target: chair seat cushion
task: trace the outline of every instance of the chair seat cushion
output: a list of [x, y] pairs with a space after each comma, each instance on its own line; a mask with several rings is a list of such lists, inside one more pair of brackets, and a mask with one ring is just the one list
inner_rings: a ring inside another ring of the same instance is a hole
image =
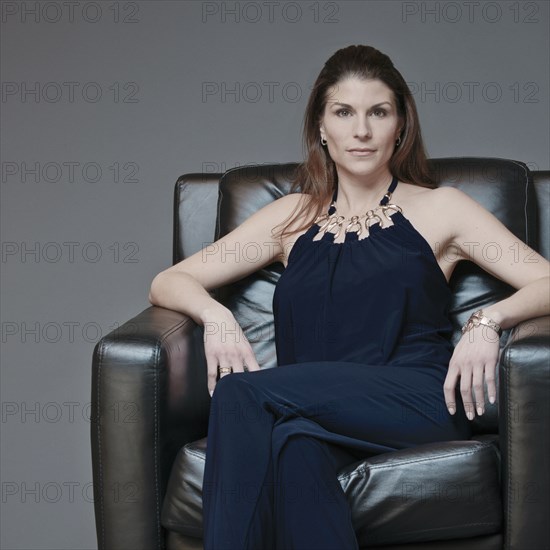
[[[353, 523], [360, 546], [365, 546], [466, 538], [500, 532], [502, 525], [502, 507], [500, 489], [500, 458], [498, 448], [492, 439], [485, 440], [451, 441], [426, 444], [370, 457], [346, 466], [339, 471], [338, 478], [351, 507]], [[191, 537], [202, 538], [202, 485], [206, 448], [206, 438], [184, 445], [178, 454], [173, 466], [163, 506], [161, 521], [165, 528]]]

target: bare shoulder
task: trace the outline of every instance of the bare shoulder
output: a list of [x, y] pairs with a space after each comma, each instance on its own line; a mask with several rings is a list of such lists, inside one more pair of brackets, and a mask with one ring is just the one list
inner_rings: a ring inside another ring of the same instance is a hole
[[295, 193], [290, 193], [283, 196], [279, 198], [276, 202], [280, 202], [282, 204], [286, 204], [286, 206], [293, 206], [297, 205], [302, 201], [306, 202], [312, 199], [311, 195], [304, 193], [297, 192]]
[[444, 219], [451, 213], [457, 211], [457, 205], [462, 206], [473, 200], [467, 194], [460, 190], [449, 186], [444, 186], [432, 188], [416, 185], [402, 183], [402, 200], [420, 213], [431, 212], [431, 218], [436, 218], [440, 217]]
[[452, 187], [446, 187], [442, 186], [433, 188], [402, 182], [399, 186], [403, 192], [403, 196], [407, 199], [419, 199], [433, 201], [444, 201], [451, 200], [456, 193], [454, 192], [465, 195], [463, 192]]
[[302, 200], [307, 200], [309, 195], [302, 193], [288, 193], [274, 200], [262, 208], [267, 211], [269, 210], [274, 212], [283, 213], [289, 209], [293, 208], [296, 205]]
[[300, 211], [301, 206], [309, 203], [312, 196], [304, 193], [291, 193], [281, 197], [273, 202], [271, 207], [275, 218], [279, 218], [277, 223], [280, 223], [288, 218], [291, 223], [291, 225], [299, 220], [297, 217], [292, 215]]
[[297, 193], [289, 193], [275, 200], [272, 204], [283, 210], [293, 208], [301, 202], [299, 201], [308, 201], [311, 197], [310, 195], [303, 193], [295, 192]]
[[451, 186], [444, 186], [431, 190], [430, 196], [430, 205], [447, 224], [452, 234], [453, 239], [458, 237], [463, 227], [472, 223], [479, 219], [487, 217], [493, 217], [493, 215], [479, 203], [462, 190]]
[[478, 204], [465, 192], [457, 188], [450, 186], [442, 186], [428, 190], [431, 194], [432, 200], [436, 201], [438, 206], [447, 210], [456, 210], [457, 204], [464, 206], [472, 205], [473, 203]]

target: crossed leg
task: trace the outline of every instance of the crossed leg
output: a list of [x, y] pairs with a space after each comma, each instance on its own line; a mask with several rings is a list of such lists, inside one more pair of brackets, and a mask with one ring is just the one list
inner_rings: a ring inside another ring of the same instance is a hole
[[222, 378], [218, 383], [212, 399], [203, 487], [204, 550], [262, 550], [357, 549], [357, 544], [352, 527], [349, 506], [337, 479], [337, 469], [362, 457], [430, 441], [468, 438], [455, 417], [441, 416], [435, 405], [444, 405], [440, 378], [429, 371], [416, 371], [407, 367], [373, 366], [352, 363], [322, 362], [290, 365], [262, 371], [235, 373]]

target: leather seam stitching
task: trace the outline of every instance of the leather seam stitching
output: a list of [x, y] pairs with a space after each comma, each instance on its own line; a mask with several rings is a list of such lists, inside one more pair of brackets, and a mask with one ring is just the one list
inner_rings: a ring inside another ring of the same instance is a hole
[[[157, 522], [157, 539], [158, 547], [161, 548], [161, 531], [160, 514], [159, 491], [158, 466], [158, 426], [159, 422], [158, 413], [158, 369], [154, 369], [154, 438], [154, 459], [155, 481], [156, 516]], [[157, 345], [155, 351], [155, 358], [154, 363], [158, 366], [160, 346]]]
[[404, 460], [400, 462], [393, 462], [392, 464], [380, 465], [368, 465], [363, 467], [348, 474], [338, 476], [339, 479], [349, 479], [358, 475], [367, 473], [367, 471], [378, 470], [382, 470], [390, 468], [394, 468], [397, 464], [402, 465], [412, 464], [431, 461], [435, 459], [446, 459], [475, 454], [490, 448], [493, 444], [488, 444], [482, 443], [479, 449], [475, 449], [471, 451], [467, 451], [450, 454], [440, 455], [423, 458], [407, 460]]
[[185, 454], [188, 454], [200, 459], [203, 461], [205, 461], [205, 456], [203, 453], [192, 450], [187, 450], [186, 449]]
[[[172, 335], [175, 332], [182, 328], [186, 325], [194, 322], [191, 317], [186, 316], [186, 318], [176, 324], [165, 332], [159, 335], [159, 342], [164, 343], [168, 337]], [[156, 351], [157, 355], [154, 359], [158, 359], [158, 347]]]
[[[506, 522], [505, 541], [509, 541], [509, 533], [512, 519], [511, 515], [512, 501], [511, 497], [512, 491], [511, 485], [512, 481], [510, 473], [512, 469], [511, 464], [512, 460], [511, 451], [512, 438], [510, 433], [512, 424], [510, 416], [511, 414], [511, 407], [507, 405], [506, 410], [504, 431], [506, 436], [506, 444], [508, 464], [507, 467], [507, 495], [505, 506], [506, 504]], [[510, 405], [510, 393], [509, 372], [507, 372], [506, 367], [510, 359], [510, 348], [508, 347], [505, 351], [505, 356], [503, 364], [505, 390], [506, 392], [506, 403]], [[505, 548], [509, 547], [509, 543], [505, 542]]]
[[175, 263], [175, 258], [177, 254], [177, 248], [176, 243], [181, 240], [177, 237], [181, 234], [179, 216], [178, 214], [181, 203], [181, 196], [183, 192], [182, 188], [185, 184], [185, 182], [180, 182], [180, 178], [176, 181], [175, 190], [174, 205], [173, 209], [174, 221], [173, 250], [172, 249], [173, 259], [173, 263]]
[[[471, 455], [484, 451], [488, 449], [492, 450], [493, 444], [481, 442], [479, 448], [471, 451], [467, 451], [458, 453], [434, 456], [420, 459], [403, 461], [398, 463], [399, 465], [412, 464], [421, 462], [432, 461], [433, 459], [446, 458], [453, 458], [458, 456]], [[348, 479], [357, 475], [366, 473], [369, 470], [380, 470], [395, 467], [396, 463], [391, 464], [393, 465], [373, 465], [365, 466], [349, 474], [337, 476], [338, 478], [343, 480]], [[203, 453], [188, 448], [185, 453], [193, 456], [205, 462], [205, 457]]]
[[100, 420], [101, 414], [101, 383], [100, 385], [101, 377], [101, 373], [105, 347], [103, 343], [101, 343], [99, 350], [98, 372], [97, 383], [97, 416], [96, 420], [97, 424], [97, 437], [99, 461], [99, 496], [101, 524], [101, 539], [100, 543], [103, 548], [105, 548], [105, 525], [104, 502], [103, 494], [104, 490], [103, 483], [103, 475], [101, 431], [101, 424]]

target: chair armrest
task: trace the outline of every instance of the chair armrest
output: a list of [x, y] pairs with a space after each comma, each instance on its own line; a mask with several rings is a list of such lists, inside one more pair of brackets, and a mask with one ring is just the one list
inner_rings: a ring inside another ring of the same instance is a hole
[[207, 433], [210, 398], [208, 392], [202, 333], [203, 328], [183, 314], [153, 305], [100, 340], [95, 346], [92, 365], [92, 409], [91, 437], [96, 525], [99, 549], [164, 549], [164, 533], [160, 523], [160, 512], [172, 464], [177, 453], [184, 444], [204, 437]]
[[519, 323], [513, 330], [502, 352], [500, 371], [499, 401], [501, 405], [499, 412], [499, 431], [501, 444], [503, 495], [505, 530], [505, 549], [510, 550], [523, 550], [527, 548], [550, 548], [550, 538], [547, 519], [550, 515], [550, 484], [549, 480], [550, 462], [550, 409], [549, 405], [550, 389], [550, 347], [549, 343], [550, 327], [550, 315]]

